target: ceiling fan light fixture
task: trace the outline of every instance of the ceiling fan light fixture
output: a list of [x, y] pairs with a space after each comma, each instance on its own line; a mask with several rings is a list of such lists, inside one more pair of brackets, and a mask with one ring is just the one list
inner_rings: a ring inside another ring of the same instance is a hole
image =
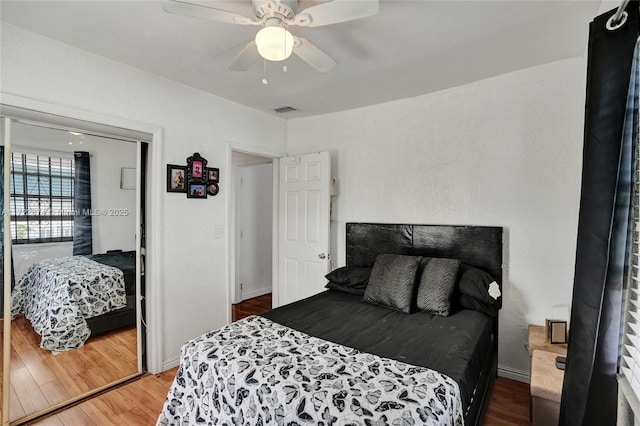
[[281, 61], [286, 59], [291, 55], [293, 47], [294, 41], [293, 37], [287, 29], [279, 25], [273, 25], [262, 28], [256, 35], [255, 40], [258, 52], [264, 58], [271, 61]]

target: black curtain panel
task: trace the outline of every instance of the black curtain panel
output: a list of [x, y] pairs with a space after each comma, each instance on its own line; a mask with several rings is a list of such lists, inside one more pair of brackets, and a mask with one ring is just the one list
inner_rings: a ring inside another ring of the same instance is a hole
[[74, 220], [73, 255], [79, 255], [92, 254], [92, 227], [91, 194], [90, 169], [90, 154], [87, 152], [76, 151], [74, 154], [75, 170], [74, 187], [74, 198], [76, 214]]
[[631, 231], [631, 204], [637, 131], [634, 138], [629, 132], [637, 129], [637, 80], [631, 77], [635, 46], [639, 31], [638, 16], [638, 3], [634, 1], [627, 6], [628, 20], [621, 28], [611, 31], [606, 28], [606, 23], [615, 10], [599, 16], [591, 23], [589, 37], [582, 183], [577, 242], [573, 295], [568, 352], [560, 413], [560, 425], [616, 425], [617, 389], [616, 375], [619, 363], [626, 282], [628, 275], [630, 235]]
[[[0, 283], [3, 283], [0, 287], [0, 310], [1, 312], [4, 301], [4, 293], [2, 290], [5, 284], [4, 275], [4, 234], [5, 230], [3, 225], [4, 221], [0, 226]], [[4, 146], [0, 146], [0, 212], [5, 212], [9, 214], [8, 205], [5, 211], [4, 200]], [[11, 255], [11, 277], [10, 284], [12, 290], [15, 286], [15, 277], [13, 271], [13, 259]], [[11, 232], [7, 228], [6, 232]], [[0, 214], [0, 218], [4, 219]]]

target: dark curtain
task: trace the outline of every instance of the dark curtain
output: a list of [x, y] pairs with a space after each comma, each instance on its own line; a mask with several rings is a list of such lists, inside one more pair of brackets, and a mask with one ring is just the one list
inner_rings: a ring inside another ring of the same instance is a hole
[[77, 151], [74, 154], [75, 167], [74, 190], [74, 198], [76, 214], [74, 220], [73, 255], [81, 255], [92, 254], [92, 232], [91, 197], [90, 168], [90, 153]]
[[[627, 8], [629, 18], [625, 25], [613, 32], [605, 28], [606, 22], [615, 10], [599, 16], [591, 23], [589, 40], [582, 182], [569, 343], [560, 414], [560, 425], [616, 425], [617, 389], [616, 375], [620, 357], [622, 325], [629, 260], [629, 247], [631, 235], [631, 204], [637, 131], [637, 79], [631, 79], [635, 45], [638, 35], [638, 2], [631, 2]], [[636, 136], [630, 136], [635, 129]]]
[[[4, 301], [4, 294], [3, 287], [5, 285], [4, 276], [4, 221], [1, 215], [0, 217], [3, 221], [0, 225], [0, 283], [3, 283], [0, 286], [0, 311], [1, 313]], [[4, 146], [0, 146], [0, 212], [5, 211], [4, 200]], [[15, 288], [15, 277], [13, 271], [13, 258], [11, 258], [11, 289]]]

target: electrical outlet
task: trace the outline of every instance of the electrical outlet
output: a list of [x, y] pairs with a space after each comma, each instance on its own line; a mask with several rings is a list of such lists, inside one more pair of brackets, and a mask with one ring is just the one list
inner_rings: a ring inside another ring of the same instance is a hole
[[223, 238], [224, 234], [224, 228], [222, 225], [218, 225], [216, 226], [215, 227], [215, 238]]

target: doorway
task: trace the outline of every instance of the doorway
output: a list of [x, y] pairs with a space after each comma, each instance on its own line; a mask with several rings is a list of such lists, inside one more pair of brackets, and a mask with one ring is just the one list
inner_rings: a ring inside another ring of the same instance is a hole
[[235, 243], [235, 276], [233, 280], [232, 306], [249, 300], [270, 295], [272, 291], [272, 260], [273, 226], [273, 158], [233, 151], [232, 155], [233, 183], [233, 203], [232, 212], [235, 225], [232, 237]]

